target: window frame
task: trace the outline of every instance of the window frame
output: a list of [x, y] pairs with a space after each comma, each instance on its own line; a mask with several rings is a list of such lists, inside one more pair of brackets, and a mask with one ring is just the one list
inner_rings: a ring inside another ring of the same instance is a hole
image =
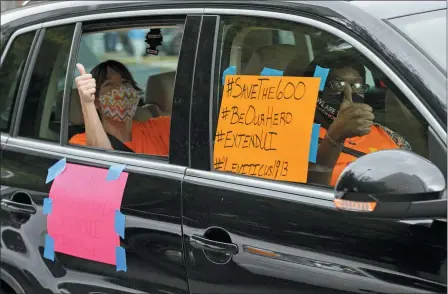
[[[14, 121], [14, 128], [10, 135], [13, 137], [17, 137], [26, 139], [30, 139], [53, 143], [61, 145], [62, 131], [62, 123], [59, 132], [59, 137], [58, 141], [47, 140], [40, 138], [30, 138], [20, 135], [20, 128], [23, 110], [24, 110], [24, 105], [26, 101], [29, 85], [31, 81], [36, 61], [39, 55], [40, 50], [45, 38], [47, 34], [47, 28], [42, 28], [38, 30], [40, 34], [34, 47], [32, 46], [32, 51], [30, 63], [25, 64], [25, 73], [22, 77], [22, 81], [24, 84], [23, 92], [19, 92], [16, 104], [18, 108], [13, 111], [17, 116]], [[73, 25], [72, 23], [59, 26], [48, 27], [49, 29], [59, 27]], [[72, 42], [75, 32], [76, 34], [76, 22], [75, 27], [73, 31]], [[69, 72], [67, 67], [65, 74], [66, 80]], [[73, 41], [70, 46], [69, 54], [71, 54], [71, 49], [73, 46]], [[43, 101], [39, 101], [39, 103], [47, 103], [46, 99]], [[39, 109], [43, 114], [44, 109]], [[63, 97], [63, 104], [64, 102], [65, 91]], [[69, 55], [68, 62], [70, 59], [71, 55]]]
[[[388, 76], [390, 80], [409, 101], [412, 106], [416, 108], [423, 118], [428, 124], [428, 129], [445, 143], [444, 149], [446, 150], [446, 131], [432, 114], [422, 101], [418, 98], [416, 93], [403, 81], [397, 73], [397, 69], [392, 67], [386, 63], [381, 55], [376, 53], [364, 43], [358, 40], [359, 37], [350, 34], [333, 25], [327, 23], [321, 20], [314, 19], [309, 16], [304, 16], [277, 12], [265, 11], [253, 9], [231, 9], [205, 8], [204, 15], [228, 16], [254, 17], [267, 18], [307, 25], [334, 35], [340, 38], [350, 44], [362, 54], [383, 73]], [[333, 189], [334, 188], [307, 184], [272, 181], [259, 178], [218, 171], [213, 170], [213, 143], [215, 134], [213, 133], [214, 115], [214, 109], [216, 102], [220, 97], [216, 97], [216, 85], [213, 81], [220, 80], [221, 72], [221, 52], [217, 52], [215, 60], [211, 65], [213, 69], [211, 76], [210, 96], [208, 101], [210, 108], [208, 122], [210, 131], [209, 138], [200, 138], [200, 140], [207, 140], [210, 152], [208, 157], [204, 154], [201, 156], [207, 159], [207, 164], [193, 162], [191, 166], [195, 169], [187, 169], [187, 176], [205, 178], [208, 180], [221, 182], [243, 187], [251, 187], [271, 190], [328, 201], [334, 200]], [[215, 34], [215, 48], [222, 40], [218, 39], [217, 35], [220, 35], [222, 30], [220, 25]], [[198, 98], [194, 97], [193, 99], [203, 99], [202, 102], [205, 103], [205, 98]], [[200, 168], [204, 166], [208, 166], [208, 168]]]
[[[160, 16], [156, 15], [153, 19], [144, 19], [144, 16], [132, 19], [126, 18], [117, 18], [102, 20], [94, 20], [82, 22], [77, 22], [77, 26], [79, 25], [78, 33], [73, 36], [73, 41], [69, 59], [68, 70], [65, 82], [63, 106], [63, 112], [61, 116], [61, 146], [67, 146], [95, 150], [100, 150], [102, 149], [83, 146], [72, 145], [68, 143], [69, 118], [70, 108], [69, 110], [72, 88], [73, 90], [74, 75], [76, 68], [75, 66], [79, 56], [79, 51], [83, 35], [86, 33], [101, 33], [107, 30], [114, 30], [122, 28], [129, 28], [147, 26], [154, 26], [161, 25], [165, 22], [171, 24], [177, 23], [182, 20], [185, 21], [181, 24], [185, 26], [188, 15], [178, 14], [180, 15], [164, 15]], [[167, 157], [135, 153], [134, 156], [151, 159], [163, 162], [169, 162], [169, 153]], [[108, 152], [120, 154], [128, 154], [128, 152], [116, 150], [108, 150]], [[180, 58], [180, 53], [178, 57], [178, 63]]]
[[[17, 114], [16, 110], [23, 87], [24, 87], [25, 77], [27, 73], [27, 68], [30, 62], [34, 47], [38, 41], [40, 35], [40, 31], [36, 29], [37, 30], [26, 30], [21, 33], [14, 36], [14, 40], [8, 40], [7, 44], [3, 44], [5, 49], [2, 53], [0, 66], [3, 66], [4, 59], [7, 55], [11, 46], [18, 37], [28, 33], [35, 33], [28, 52], [25, 57], [25, 62], [23, 65], [23, 70], [20, 76], [20, 80], [18, 81], [18, 85], [16, 96], [13, 100], [11, 111], [13, 112], [9, 114], [10, 119], [9, 123], [9, 127], [7, 131], [8, 136], [13, 133], [13, 128], [16, 114]], [[0, 134], [6, 134], [6, 130], [2, 130]]]
[[[170, 146], [175, 146], [179, 149], [170, 148], [169, 158], [164, 160], [150, 156], [111, 150], [104, 150], [65, 144], [62, 139], [59, 143], [17, 136], [21, 114], [25, 97], [17, 96], [15, 107], [10, 133], [1, 133], [2, 149], [4, 144], [13, 146], [28, 153], [45, 155], [50, 154], [70, 158], [76, 161], [87, 162], [100, 161], [105, 163], [112, 162], [117, 162], [138, 167], [183, 174], [188, 163], [188, 158], [171, 158], [173, 152], [180, 152], [188, 155], [188, 144], [172, 144], [176, 138], [170, 138]], [[39, 31], [53, 27], [72, 24], [76, 24], [79, 29], [74, 31], [67, 69], [66, 78], [64, 89], [62, 121], [66, 121], [68, 127], [69, 90], [72, 85], [75, 63], [77, 56], [72, 54], [78, 50], [81, 33], [80, 25], [84, 22], [91, 22], [101, 20], [109, 20], [126, 19], [131, 22], [136, 16], [145, 17], [155, 16], [162, 17], [185, 16], [184, 34], [186, 30], [189, 17], [196, 20], [203, 17], [203, 8], [167, 8], [165, 9], [145, 9], [136, 11], [130, 10], [116, 12], [91, 14], [65, 18], [29, 26], [18, 30], [12, 34], [4, 48], [0, 61], [1, 65], [15, 38], [21, 34], [34, 30]], [[182, 54], [183, 43], [180, 51], [178, 67], [182, 70], [183, 76], [192, 78], [179, 83], [182, 87], [175, 86], [174, 97], [178, 97], [180, 93], [191, 88], [193, 83], [191, 72], [184, 73], [185, 70], [193, 69], [196, 63], [196, 51], [197, 39], [188, 42], [192, 50], [188, 52], [194, 58], [188, 58]], [[181, 127], [177, 127], [174, 133], [179, 134], [185, 131], [184, 137], [188, 137], [190, 118], [189, 107], [191, 96], [182, 95], [182, 104], [174, 103], [172, 121], [174, 114], [174, 107], [188, 109], [188, 113], [182, 112], [176, 115], [176, 120], [181, 119], [184, 121], [177, 121]], [[29, 65], [24, 72], [28, 75], [25, 81], [29, 83], [31, 73]], [[200, 29], [201, 21], [199, 21], [194, 29]], [[39, 51], [35, 50], [33, 54], [35, 59]], [[61, 139], [64, 132], [61, 125]], [[43, 37], [39, 35], [41, 42]], [[73, 42], [78, 40], [77, 44]], [[67, 83], [70, 79], [72, 82]]]

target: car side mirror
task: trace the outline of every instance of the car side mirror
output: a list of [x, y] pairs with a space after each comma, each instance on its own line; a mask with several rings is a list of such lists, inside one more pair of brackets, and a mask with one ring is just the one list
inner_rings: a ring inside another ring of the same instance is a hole
[[446, 186], [446, 180], [440, 170], [430, 161], [412, 152], [401, 149], [394, 149], [390, 150], [384, 150], [368, 154], [359, 158], [347, 166], [341, 174], [335, 186], [335, 196], [334, 203], [339, 210], [347, 214], [355, 214], [359, 216], [379, 218], [404, 219], [433, 218], [446, 218], [447, 211]]

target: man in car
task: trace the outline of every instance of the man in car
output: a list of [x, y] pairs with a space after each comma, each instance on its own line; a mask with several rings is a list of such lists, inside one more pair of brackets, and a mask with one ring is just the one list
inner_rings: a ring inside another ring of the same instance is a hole
[[284, 76], [303, 76], [312, 77], [317, 66], [330, 69], [324, 89], [320, 91], [316, 107], [315, 122], [321, 125], [319, 137], [320, 141], [317, 156], [316, 165], [310, 165], [309, 182], [334, 186], [345, 167], [357, 158], [365, 154], [385, 149], [403, 148], [411, 150], [410, 145], [403, 137], [386, 127], [374, 122], [374, 116], [372, 107], [364, 103], [364, 95], [370, 87], [365, 83], [365, 69], [362, 61], [358, 60], [354, 52], [335, 51], [315, 58], [309, 65], [303, 74], [297, 71], [296, 60], [292, 61], [285, 70]]

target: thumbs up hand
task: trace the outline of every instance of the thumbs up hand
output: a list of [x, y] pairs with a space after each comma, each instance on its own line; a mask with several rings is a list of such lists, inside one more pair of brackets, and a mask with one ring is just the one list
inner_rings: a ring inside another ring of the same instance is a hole
[[87, 74], [85, 69], [83, 65], [81, 64], [76, 64], [77, 68], [80, 73], [80, 77], [79, 75], [75, 80], [79, 95], [82, 103], [93, 103], [95, 99], [96, 86], [96, 82], [94, 78], [93, 79], [91, 74]]
[[352, 90], [350, 85], [346, 85], [344, 92], [344, 99], [340, 107], [337, 117], [330, 126], [328, 130], [328, 136], [339, 143], [343, 143], [345, 139], [358, 136], [363, 136], [368, 134], [373, 123], [374, 117], [373, 110], [369, 105], [361, 103], [353, 103], [352, 96]]

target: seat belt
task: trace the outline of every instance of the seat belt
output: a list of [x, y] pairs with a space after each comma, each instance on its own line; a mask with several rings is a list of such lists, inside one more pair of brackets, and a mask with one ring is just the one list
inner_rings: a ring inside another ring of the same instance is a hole
[[[367, 154], [357, 150], [355, 150], [351, 148], [344, 146], [343, 147], [341, 152], [344, 153], [351, 155], [358, 158], [363, 156]], [[324, 139], [319, 138], [319, 143]]]
[[367, 154], [360, 151], [355, 150], [348, 147], [343, 146], [342, 152], [353, 156], [358, 158], [363, 156]]
[[106, 133], [106, 134], [108, 137], [112, 147], [113, 147], [114, 150], [123, 151], [128, 152], [135, 153], [133, 150], [128, 147], [123, 143], [115, 137], [111, 135]]

